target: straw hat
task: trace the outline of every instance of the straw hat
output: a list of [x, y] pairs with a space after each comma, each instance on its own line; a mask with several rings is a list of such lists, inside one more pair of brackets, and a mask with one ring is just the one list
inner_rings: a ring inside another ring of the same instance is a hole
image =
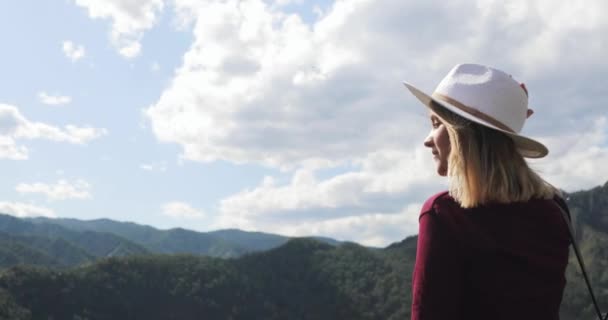
[[432, 94], [428, 95], [411, 84], [406, 82], [404, 84], [424, 105], [429, 106], [431, 100], [462, 117], [489, 128], [503, 132], [512, 138], [522, 156], [530, 158], [540, 158], [548, 155], [548, 150], [542, 143], [520, 134], [527, 117], [528, 107], [528, 95], [524, 85], [517, 82], [508, 74], [500, 70], [477, 64], [459, 64], [454, 67], [443, 79]]

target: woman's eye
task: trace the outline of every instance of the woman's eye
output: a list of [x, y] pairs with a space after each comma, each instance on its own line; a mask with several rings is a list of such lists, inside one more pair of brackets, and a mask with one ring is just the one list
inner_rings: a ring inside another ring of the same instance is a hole
[[439, 122], [433, 121], [432, 123], [432, 127], [436, 129], [437, 128], [442, 124]]

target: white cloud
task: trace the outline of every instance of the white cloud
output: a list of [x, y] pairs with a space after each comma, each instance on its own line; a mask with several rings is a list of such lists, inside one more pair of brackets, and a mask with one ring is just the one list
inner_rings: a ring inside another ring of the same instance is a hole
[[166, 162], [160, 162], [158, 163], [150, 163], [142, 164], [140, 165], [140, 169], [147, 171], [151, 171], [166, 172], [167, 168], [167, 166]]
[[[502, 68], [527, 85], [531, 96], [530, 105], [537, 111], [526, 127], [526, 132], [546, 142], [552, 149], [549, 158], [533, 163], [553, 182], [567, 190], [591, 187], [608, 179], [602, 163], [606, 163], [606, 124], [597, 118], [605, 116], [606, 98], [602, 80], [608, 71], [604, 54], [608, 49], [608, 23], [600, 14], [608, 10], [608, 1], [597, 0], [575, 5], [567, 2], [515, 0], [446, 1], [359, 0], [337, 1], [312, 25], [307, 25], [298, 16], [281, 12], [281, 7], [259, 0], [195, 1], [175, 0], [175, 9], [182, 26], [191, 25], [194, 39], [171, 83], [156, 102], [144, 112], [157, 139], [182, 146], [182, 159], [206, 162], [224, 160], [236, 163], [254, 163], [294, 172], [292, 182], [279, 186], [271, 177], [252, 190], [246, 190], [224, 199], [220, 204], [221, 224], [276, 228], [288, 223], [295, 231], [299, 225], [308, 230], [329, 221], [349, 221], [378, 214], [393, 215], [407, 203], [421, 203], [433, 190], [432, 168], [414, 164], [409, 172], [397, 165], [385, 170], [372, 170], [364, 166], [383, 162], [370, 159], [373, 154], [401, 163], [393, 155], [413, 158], [428, 129], [424, 107], [403, 89], [400, 81], [409, 80], [430, 91], [453, 65], [464, 62], [478, 62]], [[317, 179], [315, 170], [325, 167], [347, 168], [349, 172], [322, 180]], [[578, 148], [560, 151], [564, 140], [584, 139]]]
[[56, 127], [51, 125], [40, 122], [33, 122], [29, 120], [22, 115], [17, 107], [5, 104], [0, 104], [0, 158], [19, 160], [27, 159], [28, 155], [28, 149], [24, 146], [17, 145], [17, 140], [25, 139], [29, 140], [36, 139], [44, 139], [59, 142], [66, 142], [74, 144], [85, 144], [92, 140], [107, 134], [107, 130], [102, 128], [84, 127], [80, 127], [72, 125], [67, 125], [63, 128]]
[[112, 43], [121, 55], [127, 58], [133, 58], [139, 55], [141, 51], [141, 40], [143, 36], [143, 32], [153, 27], [157, 20], [157, 16], [163, 9], [164, 4], [162, 0], [132, 0], [128, 1], [120, 0], [75, 0], [76, 4], [87, 9], [90, 18], [95, 19], [110, 19], [112, 23], [110, 37]]
[[267, 231], [288, 236], [311, 236], [316, 235], [325, 236], [340, 240], [354, 241], [363, 245], [381, 247], [386, 246], [391, 243], [402, 240], [407, 235], [417, 234], [418, 228], [418, 219], [421, 203], [412, 203], [395, 212], [369, 213], [339, 217], [331, 217], [323, 219], [312, 219], [295, 223], [275, 221], [267, 221], [257, 222], [253, 220], [242, 220], [226, 221], [227, 225], [218, 225], [225, 227], [236, 227], [246, 230], [256, 230]]
[[17, 146], [13, 138], [6, 136], [0, 135], [0, 159], [23, 160], [28, 159], [28, 149], [24, 146]]
[[427, 197], [445, 187], [445, 180], [434, 176], [434, 165], [430, 152], [418, 146], [414, 153], [400, 152], [386, 150], [369, 155], [349, 171], [321, 180], [317, 178], [314, 171], [303, 169], [295, 172], [290, 182], [284, 185], [278, 185], [272, 177], [266, 177], [261, 184], [252, 190], [243, 191], [222, 200], [216, 227], [225, 228], [232, 226], [253, 230], [275, 230], [287, 235], [302, 236], [317, 234], [355, 241], [369, 245], [383, 245], [400, 240], [405, 236], [416, 232], [419, 205], [412, 205], [423, 201]]
[[141, 50], [141, 44], [138, 42], [128, 42], [130, 43], [126, 43], [121, 47], [119, 49], [119, 54], [127, 58], [133, 58], [139, 55], [139, 54]]
[[[172, 3], [180, 26], [192, 28], [194, 41], [159, 100], [144, 111], [154, 133], [160, 141], [176, 143], [182, 147], [182, 159], [207, 162], [221, 160], [237, 163], [254, 163], [295, 172], [291, 183], [279, 185], [270, 178], [253, 190], [246, 190], [223, 200], [220, 204], [223, 221], [254, 226], [270, 225], [277, 226], [286, 221], [297, 221], [289, 227], [311, 230], [329, 221], [336, 225], [378, 215], [396, 216], [399, 206], [396, 202], [385, 208], [388, 199], [401, 198], [420, 203], [434, 183], [420, 171], [429, 169], [416, 164], [412, 173], [391, 165], [385, 170], [371, 169], [365, 165], [382, 163], [369, 155], [395, 160], [393, 156], [412, 157], [426, 130], [426, 123], [419, 117], [426, 112], [399, 84], [404, 78], [430, 90], [452, 65], [471, 61], [493, 65], [511, 72], [518, 80], [526, 82], [531, 92], [531, 106], [537, 111], [525, 130], [548, 143], [552, 151], [548, 159], [532, 162], [553, 182], [567, 190], [590, 187], [606, 179], [607, 144], [603, 79], [608, 69], [604, 54], [608, 48], [608, 23], [600, 14], [608, 10], [608, 2], [598, 0], [577, 4], [544, 0], [476, 1], [404, 1], [338, 0], [321, 14], [315, 25], [307, 25], [297, 15], [281, 12], [282, 6], [299, 1], [280, 0], [269, 3], [259, 0], [194, 1], [176, 0]], [[112, 41], [123, 55], [131, 57], [139, 54], [143, 32], [154, 25], [163, 6], [163, 1], [77, 1], [78, 5], [88, 8], [90, 17], [112, 19]], [[317, 178], [316, 170], [324, 167], [345, 168], [351, 171], [322, 180]], [[316, 220], [303, 219], [303, 213], [320, 213]], [[9, 151], [15, 147], [11, 140], [0, 145]], [[425, 187], [409, 190], [404, 186], [417, 185]], [[568, 148], [563, 148], [564, 141], [571, 141]]]
[[[339, 46], [338, 36], [328, 26], [316, 32], [294, 15], [286, 15], [272, 11], [262, 1], [222, 2], [198, 3], [199, 7], [189, 10], [198, 13], [194, 32], [195, 40], [172, 84], [162, 95], [159, 101], [145, 112], [151, 121], [154, 132], [160, 140], [180, 143], [184, 149], [183, 157], [190, 160], [211, 161], [222, 159], [238, 163], [255, 162], [273, 166], [293, 166], [303, 162], [329, 159], [333, 162], [348, 160], [366, 153], [373, 147], [398, 147], [411, 128], [399, 124], [394, 120], [407, 120], [397, 99], [392, 101], [385, 100], [384, 93], [394, 92], [388, 96], [403, 98], [399, 80], [395, 79], [394, 88], [380, 87], [361, 59], [361, 51], [352, 48]], [[371, 91], [381, 92], [382, 100], [370, 95]], [[377, 112], [380, 105], [385, 112]]]
[[[226, 160], [236, 163], [251, 162], [276, 167], [294, 168], [308, 161], [321, 161], [331, 165], [363, 157], [370, 151], [386, 148], [409, 150], [413, 145], [407, 137], [418, 136], [424, 127], [412, 118], [424, 112], [400, 85], [405, 78], [429, 89], [456, 63], [472, 60], [499, 66], [530, 83], [532, 102], [543, 106], [556, 105], [562, 110], [569, 109], [556, 103], [565, 101], [554, 94], [556, 88], [587, 83], [598, 83], [589, 78], [601, 77], [608, 68], [601, 53], [608, 48], [608, 41], [596, 35], [608, 32], [608, 24], [592, 16], [606, 6], [603, 1], [585, 3], [590, 9], [578, 10], [581, 16], [590, 18], [590, 24], [560, 23], [553, 15], [567, 11], [570, 4], [526, 1], [456, 1], [447, 6], [442, 2], [382, 1], [382, 5], [372, 1], [338, 1], [314, 26], [307, 25], [298, 16], [285, 14], [259, 0], [242, 1], [176, 2], [176, 11], [191, 13], [183, 20], [194, 19], [194, 41], [170, 84], [157, 102], [144, 111], [159, 141], [177, 143], [183, 148], [182, 158], [198, 161]], [[550, 34], [552, 52], [558, 59], [535, 59], [534, 54], [548, 51], [538, 46], [540, 34]], [[551, 115], [536, 123], [537, 127], [555, 123]], [[597, 48], [583, 54], [572, 54], [587, 46]], [[601, 111], [597, 103], [586, 106], [596, 114]], [[574, 44], [570, 41], [574, 35], [583, 42]], [[464, 23], [461, 19], [465, 12], [469, 18]], [[587, 84], [583, 92], [591, 90]]]
[[571, 192], [589, 188], [606, 183], [608, 179], [608, 137], [608, 117], [604, 116], [591, 120], [586, 129], [576, 132], [564, 131], [557, 135], [545, 139], [551, 152], [545, 160], [531, 162], [548, 181], [556, 186]]
[[163, 205], [162, 208], [163, 214], [169, 216], [173, 218], [186, 219], [194, 219], [201, 218], [205, 216], [203, 211], [194, 208], [188, 204], [183, 202], [170, 202]]
[[394, 213], [368, 213], [360, 215], [325, 219], [326, 220], [310, 221], [292, 225], [288, 224], [276, 224], [265, 226], [264, 230], [272, 230], [279, 234], [295, 236], [303, 236], [318, 235], [329, 236], [335, 239], [341, 240], [354, 241], [367, 246], [384, 247], [394, 242], [400, 241], [407, 235], [417, 234], [418, 230], [418, 221], [419, 211], [422, 204], [418, 203], [413, 203]]
[[33, 183], [21, 183], [16, 186], [16, 191], [22, 194], [31, 193], [39, 193], [45, 195], [50, 200], [82, 199], [88, 199], [92, 198], [90, 191], [91, 187], [90, 184], [83, 180], [78, 180], [71, 182], [62, 179], [54, 184], [47, 184], [39, 182]]
[[64, 53], [70, 60], [75, 61], [79, 60], [85, 56], [85, 49], [82, 45], [78, 45], [74, 43], [71, 41], [63, 41], [62, 45], [62, 49]]
[[274, 3], [275, 5], [280, 6], [284, 6], [294, 4], [302, 4], [303, 2], [303, 0], [275, 0]]
[[393, 212], [400, 209], [408, 199], [408, 195], [415, 194], [414, 199], [424, 194], [428, 186], [437, 187], [439, 179], [433, 179], [434, 170], [430, 152], [418, 148], [414, 154], [388, 150], [371, 154], [359, 163], [358, 168], [322, 181], [317, 180], [314, 171], [302, 169], [295, 172], [289, 184], [282, 186], [277, 186], [273, 178], [267, 176], [256, 189], [243, 191], [221, 201], [220, 211], [224, 214], [246, 216], [256, 219], [265, 216], [276, 215], [286, 219], [293, 213], [303, 212], [305, 220], [311, 217], [307, 213], [311, 211], [321, 215], [325, 212], [330, 215], [356, 214], [367, 211], [372, 211], [381, 209], [379, 202], [384, 202], [383, 210]]
[[44, 91], [40, 92], [39, 92], [38, 96], [40, 100], [43, 104], [52, 105], [61, 105], [70, 103], [73, 99], [69, 96], [59, 95], [50, 95]]
[[4, 213], [12, 215], [20, 218], [27, 217], [34, 217], [38, 216], [51, 217], [56, 217], [56, 216], [52, 209], [36, 206], [31, 204], [16, 202], [0, 202], [0, 213]]

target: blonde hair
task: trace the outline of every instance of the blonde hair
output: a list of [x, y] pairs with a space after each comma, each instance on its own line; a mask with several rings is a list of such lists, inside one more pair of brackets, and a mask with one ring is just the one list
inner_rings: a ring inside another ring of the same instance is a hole
[[430, 107], [443, 122], [447, 129], [451, 148], [448, 159], [449, 194], [465, 208], [470, 208], [491, 203], [505, 203], [527, 201], [533, 198], [551, 199], [557, 192], [555, 188], [545, 181], [529, 167], [522, 155], [518, 152], [514, 142], [509, 136], [497, 130], [491, 129], [468, 120], [431, 101]]

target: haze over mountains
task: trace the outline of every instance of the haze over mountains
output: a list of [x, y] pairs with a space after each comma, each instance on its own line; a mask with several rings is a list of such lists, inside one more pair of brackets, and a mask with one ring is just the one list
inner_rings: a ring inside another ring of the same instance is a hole
[[[228, 230], [208, 233], [199, 233], [181, 229], [165, 230], [107, 220], [83, 221], [64, 219], [21, 219], [2, 215], [0, 220], [0, 262], [4, 268], [0, 275], [0, 319], [200, 319], [203, 314], [206, 319], [408, 319], [409, 313], [412, 269], [415, 257], [416, 237], [411, 237], [382, 249], [365, 247], [352, 243], [329, 243], [311, 238], [291, 239], [275, 235]], [[579, 242], [597, 295], [603, 310], [608, 310], [608, 184], [588, 190], [567, 194]], [[593, 310], [575, 258], [572, 254], [567, 273], [568, 283], [562, 304], [561, 319], [593, 319]]]

